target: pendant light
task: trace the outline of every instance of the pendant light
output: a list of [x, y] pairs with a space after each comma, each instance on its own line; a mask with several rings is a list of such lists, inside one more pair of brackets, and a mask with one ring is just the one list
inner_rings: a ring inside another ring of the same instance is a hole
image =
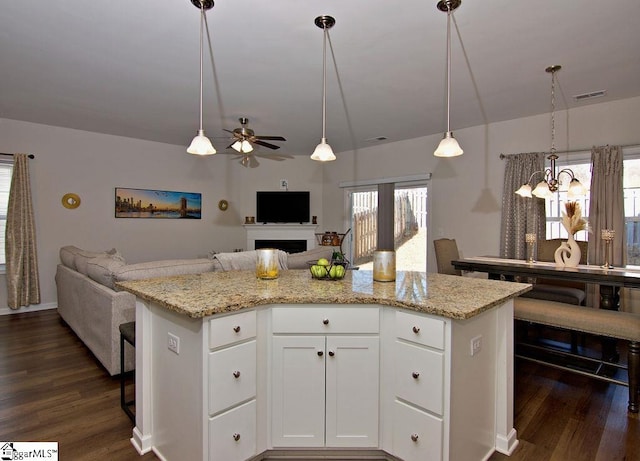
[[204, 156], [216, 154], [216, 151], [211, 142], [205, 135], [203, 128], [203, 31], [205, 19], [205, 10], [211, 9], [214, 5], [214, 0], [191, 0], [192, 4], [200, 9], [201, 13], [200, 26], [200, 99], [199, 128], [196, 135], [187, 149], [187, 153]]
[[[555, 75], [561, 68], [560, 64], [546, 67], [545, 71], [551, 74], [551, 142], [550, 156], [546, 157], [550, 160], [550, 168], [540, 171], [536, 171], [530, 176], [529, 181], [520, 187], [515, 193], [526, 198], [531, 198], [534, 196], [545, 199], [552, 197], [554, 192], [558, 191], [560, 184], [560, 176], [564, 174], [568, 175], [570, 179], [569, 187], [567, 193], [568, 198], [573, 199], [586, 195], [587, 191], [585, 186], [579, 182], [574, 173], [571, 169], [567, 168], [560, 170], [556, 176], [556, 161], [558, 157], [555, 146]], [[530, 183], [533, 178], [536, 174], [541, 174], [543, 178], [532, 191]]]
[[323, 119], [322, 126], [322, 135], [321, 142], [316, 147], [311, 157], [312, 160], [321, 161], [321, 162], [332, 161], [336, 159], [331, 147], [326, 141], [326, 45], [328, 33], [328, 30], [335, 25], [335, 19], [330, 16], [323, 15], [316, 18], [315, 21], [316, 26], [323, 29], [324, 33], [323, 46], [323, 91], [322, 114]]
[[439, 10], [447, 13], [447, 131], [434, 153], [434, 156], [441, 157], [454, 157], [464, 154], [462, 150], [450, 129], [450, 86], [451, 64], [451, 38], [450, 25], [452, 12], [460, 6], [462, 0], [440, 0], [436, 6]]

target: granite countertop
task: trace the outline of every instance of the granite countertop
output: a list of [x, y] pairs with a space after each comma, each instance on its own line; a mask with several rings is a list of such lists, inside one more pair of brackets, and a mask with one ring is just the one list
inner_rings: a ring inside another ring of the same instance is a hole
[[196, 318], [269, 304], [378, 304], [408, 309], [455, 319], [467, 319], [502, 303], [531, 289], [531, 285], [518, 283], [418, 272], [397, 272], [396, 282], [374, 282], [372, 272], [362, 270], [348, 271], [344, 279], [338, 281], [318, 280], [312, 279], [308, 270], [281, 271], [279, 278], [272, 280], [258, 280], [254, 271], [209, 272], [200, 274], [122, 282], [116, 284], [119, 289], [131, 292], [142, 299], [156, 303], [170, 310]]

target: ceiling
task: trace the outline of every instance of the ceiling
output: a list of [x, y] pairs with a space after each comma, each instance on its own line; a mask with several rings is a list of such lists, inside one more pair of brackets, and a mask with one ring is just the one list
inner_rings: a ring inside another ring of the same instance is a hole
[[[332, 49], [327, 54], [327, 138], [336, 153], [446, 131], [446, 14], [436, 9], [436, 0], [219, 0], [207, 14], [209, 48], [205, 45], [204, 78], [204, 128], [219, 152], [230, 144], [226, 131], [240, 126], [238, 118], [245, 115], [256, 135], [280, 135], [288, 139], [279, 151], [257, 148], [264, 153], [309, 155], [322, 137], [322, 30], [314, 25], [315, 17], [324, 14], [335, 16], [336, 24], [330, 31]], [[111, 0], [107, 2], [20, 0], [2, 0], [0, 19], [0, 117], [187, 146], [198, 129], [199, 85], [199, 10], [188, 0]], [[451, 130], [549, 112], [551, 79], [544, 68], [560, 63], [558, 109], [640, 96], [640, 0], [619, 0], [613, 3], [596, 0], [463, 0], [452, 27], [452, 67]], [[606, 96], [577, 103], [572, 96], [606, 89]]]

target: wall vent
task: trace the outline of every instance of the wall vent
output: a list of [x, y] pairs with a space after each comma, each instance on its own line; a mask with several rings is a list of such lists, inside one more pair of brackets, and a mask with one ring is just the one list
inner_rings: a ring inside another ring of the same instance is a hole
[[606, 95], [606, 90], [597, 90], [599, 91], [588, 92], [590, 93], [585, 93], [573, 96], [573, 97], [576, 101], [580, 101], [601, 97]]
[[389, 139], [385, 136], [378, 136], [376, 137], [365, 139], [365, 142], [378, 142], [383, 141]]

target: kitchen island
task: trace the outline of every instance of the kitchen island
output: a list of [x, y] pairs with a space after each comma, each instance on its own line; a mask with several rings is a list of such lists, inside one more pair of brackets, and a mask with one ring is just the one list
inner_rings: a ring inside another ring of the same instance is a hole
[[219, 272], [119, 283], [118, 287], [137, 295], [136, 330], [136, 424], [131, 441], [141, 454], [151, 450], [167, 461], [182, 459], [236, 461], [294, 454], [301, 459], [311, 454], [338, 457], [374, 455], [403, 460], [485, 460], [495, 449], [509, 455], [518, 443], [513, 423], [513, 298], [530, 289], [530, 285], [417, 272], [398, 272], [396, 282], [374, 282], [370, 271], [349, 271], [341, 281], [312, 280], [308, 271], [290, 270], [274, 280], [257, 280], [253, 271]]

